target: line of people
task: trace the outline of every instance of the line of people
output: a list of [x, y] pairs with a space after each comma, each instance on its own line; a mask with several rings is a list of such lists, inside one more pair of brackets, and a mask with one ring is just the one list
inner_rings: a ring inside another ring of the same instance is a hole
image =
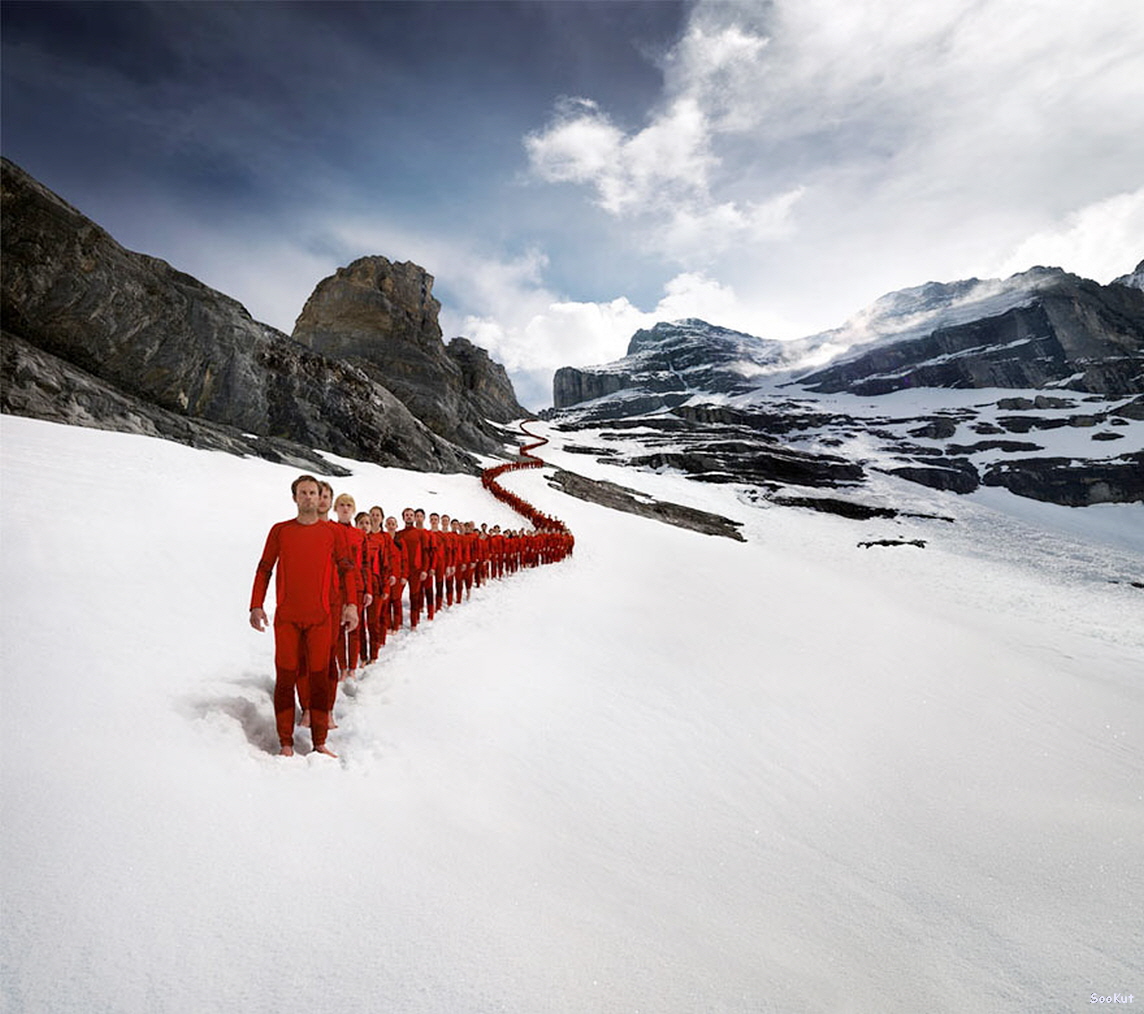
[[[300, 725], [310, 727], [314, 751], [336, 757], [326, 744], [340, 681], [356, 677], [359, 666], [376, 660], [389, 635], [402, 629], [407, 617], [410, 628], [469, 598], [474, 587], [526, 568], [559, 561], [572, 552], [573, 538], [563, 523], [542, 514], [495, 482], [504, 465], [485, 471], [485, 487], [534, 523], [534, 530], [504, 530], [405, 507], [402, 513], [403, 528], [377, 505], [359, 513], [350, 494], [334, 495], [331, 485], [308, 474], [297, 477], [290, 488], [298, 516], [271, 526], [256, 572], [250, 603], [250, 625], [261, 632], [269, 625], [264, 605], [271, 578], [275, 575], [275, 717], [282, 755], [294, 754], [295, 693], [302, 710]], [[527, 468], [543, 463], [532, 457]], [[337, 521], [327, 519], [332, 505]]]

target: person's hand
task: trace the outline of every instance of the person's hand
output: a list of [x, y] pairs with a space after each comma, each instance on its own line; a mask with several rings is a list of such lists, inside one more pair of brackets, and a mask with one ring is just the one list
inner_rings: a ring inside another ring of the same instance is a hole
[[251, 626], [256, 630], [261, 631], [265, 630], [268, 622], [266, 612], [260, 607], [251, 608], [249, 620]]
[[359, 622], [356, 604], [348, 603], [343, 607], [342, 616], [342, 625], [346, 628], [347, 632], [351, 632], [358, 627]]
[[373, 595], [369, 593], [365, 593], [363, 600], [363, 607], [368, 608], [372, 604], [373, 600]]

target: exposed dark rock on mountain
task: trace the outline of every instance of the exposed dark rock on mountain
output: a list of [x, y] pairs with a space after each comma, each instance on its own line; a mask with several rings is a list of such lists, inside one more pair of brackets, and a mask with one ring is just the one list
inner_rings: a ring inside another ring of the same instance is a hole
[[753, 388], [752, 379], [784, 362], [790, 348], [782, 342], [769, 341], [692, 318], [671, 323], [660, 322], [650, 329], [636, 331], [631, 339], [625, 358], [606, 366], [582, 368], [562, 367], [554, 376], [554, 408], [559, 409], [620, 392], [631, 392], [632, 397], [620, 399], [617, 403], [598, 406], [597, 419], [655, 411], [659, 408], [678, 406], [697, 390], [712, 393], [742, 393]]
[[[258, 322], [236, 301], [158, 259], [123, 249], [111, 236], [11, 162], [3, 160], [3, 326], [5, 333], [3, 410], [81, 424], [153, 433], [201, 446], [215, 446], [285, 460], [316, 462], [314, 447], [352, 458], [429, 471], [475, 471], [478, 465], [466, 452], [430, 430], [386, 387], [379, 371], [325, 357]], [[452, 358], [440, 347], [449, 382], [473, 392], [473, 404], [491, 405], [498, 383], [495, 365], [465, 341]], [[467, 446], [489, 450], [495, 440], [482, 430]], [[428, 389], [431, 378], [423, 374], [418, 381]]]
[[970, 493], [977, 489], [980, 483], [978, 472], [970, 461], [963, 459], [949, 459], [937, 464], [903, 466], [886, 469], [887, 473], [933, 488], [963, 494]]
[[393, 263], [381, 256], [362, 257], [318, 283], [294, 326], [294, 339], [326, 357], [350, 362], [388, 388], [435, 433], [460, 445], [490, 453], [501, 451], [503, 442], [488, 419], [504, 423], [530, 414], [518, 404], [504, 369], [466, 339], [455, 339], [446, 348], [438, 321], [440, 304], [432, 295], [433, 277], [413, 263]]
[[1116, 459], [1078, 463], [1072, 458], [1030, 458], [1001, 462], [990, 467], [981, 480], [985, 485], [1002, 486], [1019, 495], [1069, 506], [1086, 506], [1099, 503], [1144, 501], [1144, 452], [1135, 452]]
[[127, 394], [113, 386], [5, 331], [0, 342], [3, 361], [0, 374], [5, 379], [0, 404], [4, 413], [60, 423], [158, 437], [202, 449], [217, 450], [242, 456], [256, 456], [327, 476], [346, 475], [349, 471], [292, 441], [240, 432], [235, 428], [178, 414]]
[[1136, 267], [1133, 272], [1128, 273], [1113, 280], [1113, 284], [1117, 284], [1142, 290], [1144, 290], [1144, 259]]
[[682, 505], [656, 500], [636, 490], [605, 481], [593, 480], [572, 472], [557, 470], [548, 479], [549, 485], [576, 498], [699, 532], [745, 541], [738, 529], [742, 524], [719, 515]]
[[[547, 416], [561, 429], [600, 429], [603, 440], [621, 436], [642, 446], [599, 456], [639, 467], [677, 469], [700, 481], [737, 483], [767, 489], [774, 501], [781, 486], [825, 487], [861, 483], [872, 470], [959, 495], [976, 491], [986, 468], [998, 484], [998, 458], [1052, 447], [1047, 431], [1093, 428], [1096, 442], [1124, 438], [1102, 426], [1128, 426], [1144, 417], [1144, 396], [1122, 400], [1144, 389], [1144, 291], [1125, 280], [1104, 287], [1054, 269], [1037, 268], [1003, 281], [934, 283], [888, 295], [839, 329], [790, 343], [770, 342], [691, 319], [636, 332], [623, 359], [607, 365], [559, 371], [554, 386], [555, 409]], [[970, 388], [985, 385], [1027, 389], [1068, 385], [1061, 394], [1020, 395], [903, 417], [877, 411], [876, 405], [822, 397], [843, 391], [865, 397], [928, 385]], [[1061, 503], [1088, 503], [1043, 470], [1029, 469], [1007, 486], [1023, 496], [1044, 475], [1041, 497]], [[844, 350], [840, 359], [794, 381], [800, 356], [822, 357], [834, 347]], [[1117, 482], [1098, 487], [1108, 499], [1137, 499], [1133, 484]], [[1036, 431], [1039, 440], [974, 440], [974, 436], [1002, 437]]]
[[1008, 281], [1012, 288], [1008, 303], [1021, 296], [1021, 303], [995, 315], [930, 328], [914, 319], [897, 334], [891, 331], [868, 346], [857, 345], [839, 361], [798, 377], [804, 387], [828, 393], [844, 391], [866, 396], [917, 387], [964, 387], [1040, 388], [1058, 386], [1112, 396], [1144, 392], [1144, 291], [1120, 284], [1103, 286], [1056, 269], [1035, 269]]

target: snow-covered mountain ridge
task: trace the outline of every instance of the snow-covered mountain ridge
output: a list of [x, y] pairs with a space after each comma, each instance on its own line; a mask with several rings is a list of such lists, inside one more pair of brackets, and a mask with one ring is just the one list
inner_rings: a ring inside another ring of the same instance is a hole
[[[1144, 497], [1144, 290], [1118, 282], [1105, 287], [1054, 268], [1035, 268], [1005, 280], [930, 283], [884, 296], [840, 328], [794, 342], [774, 342], [693, 320], [659, 324], [632, 337], [627, 356], [608, 365], [557, 372], [552, 420], [565, 429], [598, 431], [597, 453], [614, 461], [618, 434], [642, 433], [643, 449], [624, 458], [638, 468], [676, 468], [704, 481], [739, 483], [790, 499], [784, 487], [860, 487], [875, 470], [966, 495], [982, 484], [1003, 486], [1020, 495], [1074, 506]], [[830, 356], [828, 366], [808, 366]]]

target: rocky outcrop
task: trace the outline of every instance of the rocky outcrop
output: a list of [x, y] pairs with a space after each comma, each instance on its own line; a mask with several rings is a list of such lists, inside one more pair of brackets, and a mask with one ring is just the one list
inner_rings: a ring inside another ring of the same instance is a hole
[[653, 328], [640, 330], [632, 336], [625, 357], [609, 365], [582, 368], [562, 367], [554, 376], [554, 406], [557, 410], [622, 392], [626, 394], [606, 405], [594, 406], [592, 412], [599, 419], [677, 406], [697, 392], [731, 394], [748, 392], [760, 376], [779, 369], [786, 360], [790, 349], [784, 343], [767, 340], [693, 319], [657, 323]]
[[1068, 506], [1086, 506], [1103, 503], [1144, 502], [1144, 452], [1135, 452], [1116, 459], [1079, 462], [1071, 458], [1031, 458], [1005, 461], [991, 466], [982, 478], [983, 485], [1002, 486], [1021, 496]]
[[254, 456], [291, 465], [302, 470], [330, 476], [349, 474], [348, 470], [323, 458], [319, 453], [288, 440], [245, 433], [238, 429], [170, 411], [132, 396], [69, 363], [31, 345], [6, 331], [0, 335], [1, 374], [4, 378], [0, 407], [4, 413], [64, 424], [121, 432], [165, 439], [201, 449], [215, 450], [242, 456]]
[[352, 364], [393, 392], [431, 431], [454, 443], [490, 454], [502, 450], [502, 439], [488, 420], [507, 422], [530, 414], [517, 403], [504, 369], [465, 339], [456, 339], [446, 348], [438, 321], [440, 304], [432, 295], [433, 277], [415, 263], [394, 263], [381, 256], [368, 256], [357, 260], [318, 283], [299, 316], [293, 332], [294, 340], [329, 358]]
[[595, 480], [564, 470], [556, 470], [548, 479], [549, 485], [576, 498], [611, 508], [702, 533], [730, 538], [737, 541], [747, 541], [738, 530], [743, 524], [720, 515], [679, 504], [656, 500], [636, 490], [605, 481]]
[[[161, 436], [180, 429], [200, 440], [215, 439], [219, 427], [230, 428], [236, 447], [292, 446], [303, 456], [318, 448], [351, 458], [432, 471], [473, 471], [477, 465], [466, 453], [430, 431], [377, 379], [351, 363], [332, 361], [253, 319], [239, 303], [158, 259], [126, 250], [103, 230], [12, 163], [3, 160], [2, 310], [5, 339], [4, 411], [51, 414], [66, 421], [131, 428], [128, 418], [149, 419]], [[52, 358], [39, 360], [14, 338]], [[33, 375], [38, 362], [47, 370], [42, 381]], [[45, 400], [55, 400], [57, 409], [46, 409]]]
[[1023, 302], [995, 315], [920, 330], [915, 319], [903, 331], [906, 337], [891, 333], [829, 365], [798, 377], [800, 385], [825, 393], [846, 391], [868, 397], [908, 388], [924, 387], [1037, 389], [1058, 386], [1114, 397], [1144, 392], [1144, 291], [1124, 284], [1101, 285], [1055, 269], [1034, 269], [1029, 275]]
[[554, 374], [553, 388], [554, 408], [559, 409], [606, 396], [632, 386], [632, 378], [625, 374], [598, 371], [590, 368], [560, 367]]

